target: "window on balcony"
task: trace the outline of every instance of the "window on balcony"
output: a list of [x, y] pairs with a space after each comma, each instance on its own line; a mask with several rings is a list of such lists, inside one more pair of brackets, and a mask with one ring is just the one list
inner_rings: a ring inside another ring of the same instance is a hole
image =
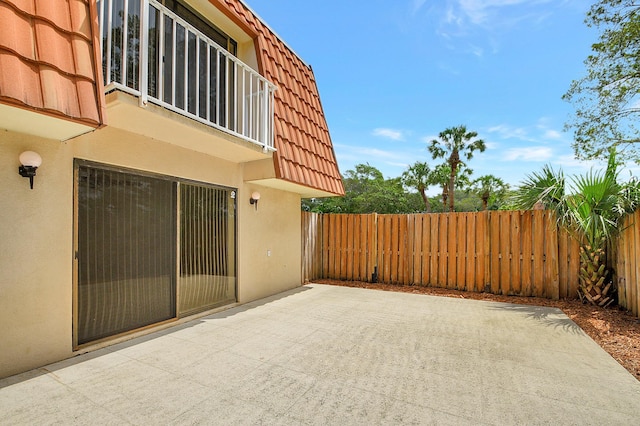
[[173, 12], [178, 16], [188, 22], [193, 26], [220, 46], [224, 48], [230, 53], [235, 56], [237, 56], [237, 42], [229, 37], [221, 30], [212, 24], [207, 22], [206, 19], [199, 14], [187, 5], [182, 2], [174, 0], [161, 0], [159, 2]]

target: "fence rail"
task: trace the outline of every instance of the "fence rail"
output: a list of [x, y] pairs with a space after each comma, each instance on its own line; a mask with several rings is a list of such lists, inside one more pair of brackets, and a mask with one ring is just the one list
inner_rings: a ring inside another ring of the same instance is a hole
[[557, 228], [553, 213], [546, 211], [502, 211], [496, 212], [398, 215], [364, 215], [303, 213], [303, 280], [325, 278], [346, 280], [371, 281], [375, 277], [379, 282], [473, 291], [482, 291], [498, 294], [546, 297], [552, 299], [577, 297], [579, 262], [579, 247], [576, 241]]

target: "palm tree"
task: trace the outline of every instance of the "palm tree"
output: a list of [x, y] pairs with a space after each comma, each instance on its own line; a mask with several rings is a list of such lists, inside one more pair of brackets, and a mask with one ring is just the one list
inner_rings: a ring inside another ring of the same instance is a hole
[[[443, 163], [438, 165], [433, 169], [432, 178], [432, 183], [441, 187], [442, 210], [443, 212], [447, 210], [447, 203], [449, 199], [450, 189], [451, 168], [448, 163]], [[467, 188], [470, 184], [470, 177], [473, 171], [467, 168], [459, 168], [457, 171], [454, 185], [454, 189], [462, 189]]]
[[431, 213], [431, 206], [425, 190], [430, 186], [434, 184], [434, 172], [427, 163], [421, 162], [416, 162], [403, 172], [402, 179], [403, 184], [408, 187], [417, 189], [421, 196], [425, 205], [425, 210], [427, 213]]
[[474, 180], [471, 184], [471, 188], [472, 192], [476, 193], [482, 201], [482, 210], [488, 210], [489, 199], [498, 199], [503, 198], [509, 186], [501, 179], [492, 175], [484, 175]]
[[601, 306], [607, 306], [614, 302], [613, 296], [614, 288], [611, 271], [607, 267], [606, 250], [613, 238], [619, 232], [624, 216], [635, 211], [640, 205], [640, 185], [636, 179], [625, 183], [618, 183], [618, 165], [615, 152], [613, 148], [609, 154], [607, 167], [604, 173], [591, 171], [585, 175], [574, 177], [572, 181], [574, 193], [566, 194], [565, 178], [561, 170], [556, 172], [548, 166], [544, 167], [542, 172], [530, 175], [518, 189], [514, 199], [518, 207], [528, 209], [541, 202], [545, 207], [556, 212], [559, 224], [569, 232], [580, 244], [580, 266], [578, 294], [582, 301]]
[[461, 126], [446, 129], [438, 135], [440, 140], [434, 139], [428, 148], [434, 159], [441, 158], [446, 158], [446, 162], [450, 168], [450, 172], [448, 186], [449, 211], [454, 212], [454, 194], [455, 182], [458, 175], [458, 169], [462, 166], [466, 165], [460, 156], [470, 160], [473, 156], [474, 151], [478, 151], [483, 152], [486, 148], [485, 142], [481, 139], [477, 139], [477, 132], [467, 130], [466, 126], [460, 125]]
[[444, 212], [447, 207], [447, 203], [449, 195], [449, 190], [450, 168], [447, 162], [439, 165], [434, 168], [434, 173], [433, 178], [436, 185], [440, 186], [442, 191], [441, 195], [442, 199], [442, 211]]

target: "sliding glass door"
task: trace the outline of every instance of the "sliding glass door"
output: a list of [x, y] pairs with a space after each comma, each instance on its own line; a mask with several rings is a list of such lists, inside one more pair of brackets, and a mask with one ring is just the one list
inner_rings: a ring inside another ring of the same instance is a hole
[[195, 184], [172, 178], [132, 172], [78, 161], [76, 165], [76, 242], [77, 274], [75, 309], [75, 344], [80, 345], [167, 320], [236, 301], [235, 190]]
[[180, 188], [180, 244], [179, 313], [183, 315], [235, 301], [235, 213], [234, 209], [235, 193], [217, 188], [183, 184]]

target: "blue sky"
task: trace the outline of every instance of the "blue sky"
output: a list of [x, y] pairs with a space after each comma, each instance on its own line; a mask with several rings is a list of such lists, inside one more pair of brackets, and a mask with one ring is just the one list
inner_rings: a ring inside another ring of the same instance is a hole
[[386, 177], [400, 176], [409, 164], [419, 161], [435, 164], [425, 147], [445, 128], [465, 124], [487, 143], [487, 151], [472, 158], [470, 164], [475, 176], [493, 174], [516, 186], [528, 174], [549, 163], [569, 174], [584, 172], [593, 165], [575, 161], [571, 147], [572, 133], [562, 129], [574, 107], [561, 99], [571, 81], [585, 75], [584, 61], [599, 33], [583, 24], [591, 0], [335, 0], [313, 1], [290, 0], [245, 0], [305, 62], [313, 67], [341, 172], [365, 162], [381, 170]]

